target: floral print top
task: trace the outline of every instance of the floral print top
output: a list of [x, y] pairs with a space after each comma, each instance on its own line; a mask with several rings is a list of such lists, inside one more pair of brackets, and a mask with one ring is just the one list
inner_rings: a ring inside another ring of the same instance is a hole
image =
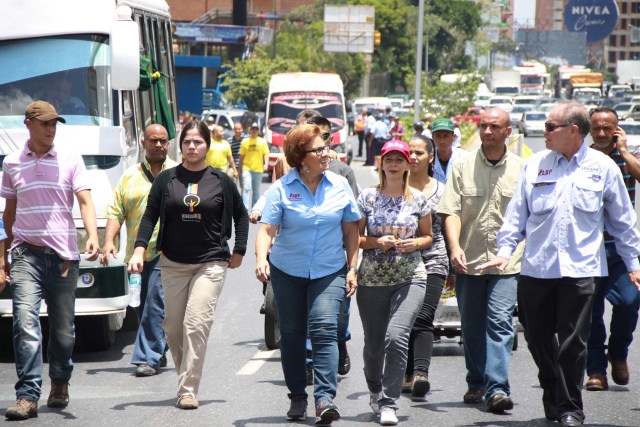
[[[403, 197], [388, 197], [382, 194], [378, 188], [367, 188], [361, 192], [358, 198], [358, 206], [367, 223], [366, 228], [366, 235], [372, 237], [380, 237], [386, 235], [392, 235], [398, 239], [403, 239], [419, 237], [419, 219], [431, 214], [431, 209], [425, 196], [420, 192], [411, 188], [412, 200], [407, 200]], [[359, 268], [358, 278], [359, 286], [391, 286], [407, 282], [417, 278], [426, 278], [426, 270], [419, 250], [406, 253], [401, 253], [394, 248], [385, 251], [377, 248], [363, 250], [363, 258]]]

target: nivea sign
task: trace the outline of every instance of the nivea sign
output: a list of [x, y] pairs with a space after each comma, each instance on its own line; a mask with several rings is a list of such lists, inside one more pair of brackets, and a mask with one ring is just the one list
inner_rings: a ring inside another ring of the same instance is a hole
[[616, 0], [569, 0], [564, 11], [564, 19], [565, 25], [568, 31], [577, 32], [587, 32], [587, 43], [592, 43], [604, 39], [616, 28], [619, 16], [619, 10]]

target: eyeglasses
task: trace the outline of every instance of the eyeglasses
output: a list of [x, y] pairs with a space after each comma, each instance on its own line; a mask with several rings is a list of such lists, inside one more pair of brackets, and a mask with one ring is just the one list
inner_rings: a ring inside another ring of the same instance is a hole
[[545, 123], [544, 126], [546, 131], [548, 132], [552, 132], [556, 130], [558, 128], [570, 126], [572, 126], [572, 123], [558, 124]]
[[303, 152], [308, 153], [314, 153], [318, 156], [325, 155], [329, 154], [331, 148], [327, 145], [323, 146], [312, 149], [306, 150]]
[[322, 137], [323, 141], [328, 141], [331, 137], [331, 133], [329, 132], [322, 132], [321, 135], [321, 139]]

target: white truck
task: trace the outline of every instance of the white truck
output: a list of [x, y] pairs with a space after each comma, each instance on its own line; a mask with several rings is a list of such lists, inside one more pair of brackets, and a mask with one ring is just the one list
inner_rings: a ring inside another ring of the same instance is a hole
[[616, 73], [618, 77], [618, 84], [627, 84], [632, 86], [636, 90], [640, 89], [638, 85], [640, 82], [640, 60], [618, 60], [616, 63]]
[[491, 91], [497, 95], [505, 95], [514, 96], [521, 93], [521, 76], [519, 71], [515, 70], [492, 70], [489, 75], [488, 84]]

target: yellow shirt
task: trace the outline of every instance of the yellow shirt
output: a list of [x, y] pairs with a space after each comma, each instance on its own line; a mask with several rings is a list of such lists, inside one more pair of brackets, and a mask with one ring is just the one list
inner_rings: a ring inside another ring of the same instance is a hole
[[[125, 222], [127, 233], [127, 252], [125, 258], [125, 263], [132, 256], [140, 222], [146, 208], [148, 194], [152, 185], [144, 173], [140, 164], [136, 164], [128, 168], [118, 180], [114, 189], [111, 202], [107, 205], [106, 212], [106, 218], [117, 221], [121, 224]], [[156, 243], [158, 231], [158, 223], [155, 228], [144, 256], [144, 261], [152, 261], [158, 254], [156, 250]], [[176, 162], [168, 158], [164, 162], [162, 170], [168, 169], [177, 166]], [[150, 166], [145, 158], [144, 163], [150, 172]]]
[[220, 170], [226, 171], [228, 164], [228, 157], [233, 155], [232, 154], [230, 145], [225, 139], [215, 140], [212, 138], [210, 147], [206, 155], [205, 161], [207, 165]]
[[459, 243], [461, 248], [465, 253], [469, 275], [495, 274], [516, 274], [520, 272], [520, 264], [525, 242], [521, 242], [505, 270], [501, 273], [496, 267], [478, 272], [476, 266], [494, 259], [498, 252], [496, 237], [502, 225], [507, 207], [512, 197], [524, 163], [523, 159], [507, 150], [506, 154], [495, 166], [490, 163], [480, 147], [473, 155], [463, 157], [452, 166], [451, 174], [446, 183], [445, 189], [436, 213], [459, 217], [461, 221]]
[[267, 143], [263, 138], [259, 137], [253, 138], [249, 137], [242, 141], [240, 152], [240, 156], [244, 156], [242, 165], [243, 169], [255, 172], [264, 172], [264, 156], [269, 153], [269, 149]]

